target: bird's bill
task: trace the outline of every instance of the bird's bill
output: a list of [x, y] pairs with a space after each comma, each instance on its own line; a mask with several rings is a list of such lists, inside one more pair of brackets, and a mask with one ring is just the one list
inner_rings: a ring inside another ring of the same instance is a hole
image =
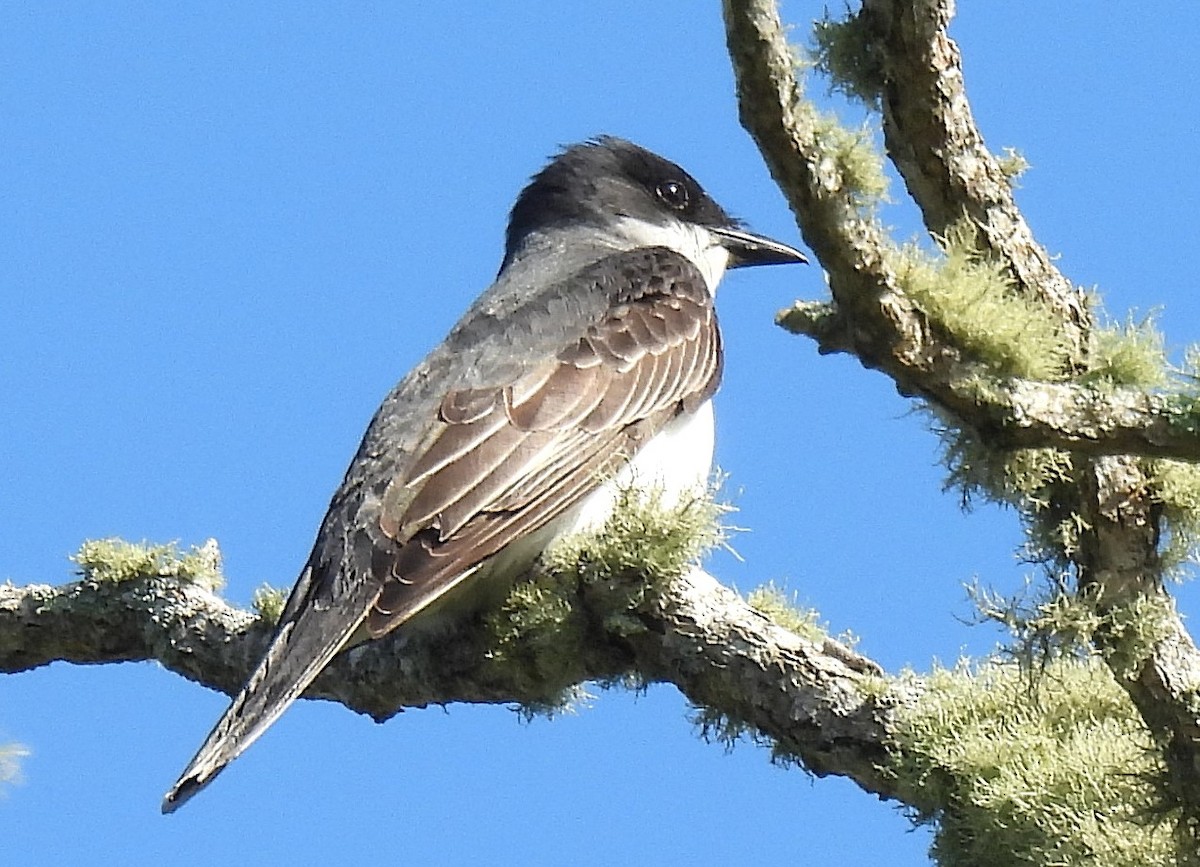
[[729, 267], [733, 268], [760, 265], [799, 263], [808, 263], [807, 257], [797, 249], [778, 241], [739, 229], [730, 227], [709, 227], [710, 231], [728, 252], [730, 257]]

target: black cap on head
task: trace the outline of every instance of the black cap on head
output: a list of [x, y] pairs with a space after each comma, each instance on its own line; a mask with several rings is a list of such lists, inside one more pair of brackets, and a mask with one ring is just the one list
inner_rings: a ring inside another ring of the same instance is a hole
[[709, 228], [730, 251], [732, 266], [806, 260], [792, 248], [749, 233], [704, 191], [699, 182], [680, 166], [629, 141], [611, 136], [601, 136], [563, 149], [521, 192], [512, 210], [507, 230], [504, 265], [508, 264], [531, 235], [551, 229], [575, 225], [606, 226], [621, 217], [664, 223], [672, 219]]
[[713, 226], [738, 224], [703, 189], [695, 179], [678, 165], [626, 140], [611, 136], [602, 136], [567, 147], [533, 178], [520, 194], [511, 212], [506, 237], [506, 261], [528, 235], [548, 228], [576, 224], [602, 224], [619, 215], [652, 220], [670, 214], [681, 220]]

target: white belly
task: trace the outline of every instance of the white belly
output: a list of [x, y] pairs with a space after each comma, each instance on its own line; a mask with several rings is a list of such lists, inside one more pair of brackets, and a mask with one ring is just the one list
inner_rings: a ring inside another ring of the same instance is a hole
[[610, 515], [620, 492], [631, 488], [647, 491], [658, 489], [662, 495], [662, 505], [668, 508], [678, 503], [682, 497], [703, 491], [711, 476], [715, 442], [714, 414], [711, 401], [706, 401], [692, 414], [678, 417], [667, 425], [638, 451], [631, 462], [621, 469], [615, 477], [590, 494], [555, 527], [555, 536], [599, 528]]

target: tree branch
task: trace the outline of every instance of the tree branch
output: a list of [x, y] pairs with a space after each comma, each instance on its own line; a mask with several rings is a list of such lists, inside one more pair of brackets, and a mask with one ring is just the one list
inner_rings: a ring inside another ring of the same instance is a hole
[[[1055, 448], [1087, 455], [1134, 455], [1200, 462], [1200, 419], [1196, 414], [1196, 399], [1189, 395], [1151, 392], [1143, 389], [1088, 384], [1077, 381], [1051, 382], [1010, 377], [999, 378], [984, 365], [961, 358], [956, 352], [929, 353], [924, 368], [907, 363], [912, 354], [879, 356], [879, 369], [891, 377], [904, 395], [917, 395], [950, 412], [975, 430], [981, 440], [999, 448]], [[813, 338], [823, 353], [858, 352], [832, 304], [798, 301], [776, 318], [784, 329]], [[899, 327], [902, 333], [920, 333], [919, 311], [913, 311], [914, 320]]]
[[[698, 568], [647, 596], [632, 612], [640, 628], [605, 629], [600, 625], [613, 622], [614, 606], [629, 605], [629, 588], [578, 588], [572, 603], [587, 614], [589, 640], [573, 644], [581, 655], [575, 664], [582, 679], [612, 680], [633, 672], [645, 682], [673, 682], [693, 703], [711, 708], [772, 740], [776, 750], [800, 758], [813, 773], [849, 776], [867, 791], [895, 798], [895, 780], [885, 773], [889, 725], [901, 701], [892, 692], [883, 698], [862, 687], [879, 667], [831, 640], [811, 641], [778, 626]], [[241, 687], [266, 645], [271, 629], [253, 614], [235, 608], [198, 585], [170, 577], [142, 576], [123, 581], [84, 580], [58, 587], [0, 585], [0, 671], [10, 674], [58, 661], [87, 664], [150, 660], [199, 683], [231, 695]], [[392, 636], [343, 652], [320, 676], [305, 696], [336, 701], [381, 721], [408, 707], [464, 702], [540, 704], [547, 698], [539, 676], [520, 655], [492, 653], [476, 623], [451, 632]], [[904, 702], [915, 702], [918, 692], [910, 688]]]
[[946, 31], [954, 13], [954, 0], [864, 0], [861, 14], [870, 33], [875, 37], [874, 55], [882, 61], [882, 123], [888, 155], [900, 173], [931, 234], [942, 235], [965, 216], [980, 229], [987, 249], [1005, 259], [1022, 293], [1044, 300], [1060, 317], [1076, 355], [1083, 355], [1091, 322], [1083, 294], [1055, 268], [1043, 247], [1038, 244], [1013, 198], [1010, 181], [986, 146], [976, 125], [966, 94], [960, 51]]
[[[883, 62], [883, 126], [888, 152], [923, 213], [928, 230], [937, 235], [965, 214], [980, 228], [989, 249], [1007, 263], [1022, 293], [1040, 299], [1058, 313], [1074, 370], [1087, 370], [1088, 337], [1092, 324], [1081, 294], [1052, 264], [1013, 201], [1010, 186], [976, 128], [965, 92], [960, 53], [947, 31], [954, 9], [953, 0], [864, 0], [863, 11]], [[1109, 447], [1109, 455], [1089, 461], [1080, 471], [1081, 490], [1066, 494], [1068, 507], [1078, 512], [1086, 527], [1074, 556], [1080, 588], [1092, 592], [1108, 612], [1148, 605], [1158, 612], [1159, 641], [1131, 666], [1123, 634], [1096, 635], [1117, 680], [1123, 685], [1152, 732], [1169, 744], [1166, 755], [1174, 796], [1185, 810], [1180, 832], [1200, 840], [1200, 670], [1200, 655], [1163, 587], [1159, 554], [1159, 517], [1150, 479], [1136, 460]], [[1144, 446], [1168, 436], [1167, 416], [1137, 412], [1136, 400], [1118, 406], [1110, 399], [1103, 408], [1076, 400], [1054, 402], [1048, 387], [1021, 409], [1059, 410], [1062, 429], [1076, 423], [1069, 447], [1081, 451], [1088, 431], [1122, 434], [1121, 420], [1140, 420], [1136, 438]], [[945, 406], [973, 427], [979, 428], [978, 413], [960, 405]], [[1195, 440], [1194, 431], [1186, 431], [1184, 440]]]
[[[1162, 585], [1158, 510], [1151, 480], [1131, 453], [1196, 459], [1196, 429], [1185, 413], [1174, 412], [1170, 398], [1115, 391], [1105, 394], [1077, 383], [1003, 381], [998, 373], [989, 374], [906, 296], [883, 231], [856, 208], [852, 178], [821, 139], [825, 122], [803, 97], [778, 12], [772, 0], [724, 0], [727, 39], [737, 81], [740, 115], [793, 209], [803, 235], [828, 272], [832, 305], [801, 304], [780, 316], [784, 326], [816, 337], [824, 351], [845, 351], [892, 377], [903, 394], [922, 396], [993, 446], [1049, 445], [1099, 457], [1079, 462], [1076, 484], [1057, 487], [1055, 510], [1075, 515], [1082, 530], [1075, 548], [1062, 553], [1075, 564], [1078, 582], [1108, 613], [1148, 606], [1157, 612], [1156, 641], [1131, 664], [1125, 635], [1097, 634], [1097, 644], [1154, 735], [1165, 743], [1172, 794], [1183, 810], [1182, 834], [1200, 838], [1200, 657]], [[1057, 319], [1066, 362], [1063, 378], [1087, 372], [1091, 320], [1082, 295], [1053, 266], [1014, 203], [1009, 184], [976, 128], [966, 96], [959, 52], [946, 30], [953, 13], [953, 0], [864, 0], [859, 22], [867, 36], [862, 49], [877, 62], [885, 143], [932, 235], [943, 236], [964, 218], [978, 228], [983, 256], [1004, 263], [1019, 294], [1039, 300]]]
[[[893, 263], [893, 248], [874, 220], [860, 213], [848, 182], [822, 150], [822, 119], [804, 97], [794, 74], [793, 54], [771, 0], [728, 0], [725, 4], [729, 50], [734, 61], [742, 122], [758, 144], [772, 174], [787, 197], [806, 243], [815, 251], [828, 276], [833, 304], [799, 303], [779, 315], [782, 326], [817, 339], [823, 352], [851, 352], [867, 367], [887, 373], [904, 395], [919, 395], [952, 413], [997, 447], [1063, 447], [1091, 454], [1132, 454], [1200, 460], [1200, 439], [1191, 401], [1165, 395], [1027, 380], [999, 381], [931, 326], [926, 315], [905, 293]], [[984, 174], [986, 194], [976, 194], [958, 209], [984, 221], [989, 250], [1011, 264], [1024, 290], [1040, 296], [1068, 319], [1074, 346], [1085, 342], [1079, 330], [1088, 320], [1081, 295], [1052, 267], [1044, 251], [1034, 243], [1006, 184], [996, 180], [995, 160], [983, 147], [961, 93], [961, 72], [953, 65], [943, 71], [952, 91], [923, 85], [943, 97], [926, 110], [927, 126], [955, 132], [955, 138], [943, 138], [937, 152], [945, 156], [898, 163], [927, 201], [923, 209], [939, 216], [931, 230], [944, 230], [950, 219], [947, 190], [975, 189], [965, 166]], [[906, 128], [914, 127], [917, 113], [907, 89], [894, 86], [892, 101], [905, 107]], [[938, 58], [957, 58], [957, 50], [940, 30]], [[967, 112], [955, 123], [946, 114], [951, 103]]]

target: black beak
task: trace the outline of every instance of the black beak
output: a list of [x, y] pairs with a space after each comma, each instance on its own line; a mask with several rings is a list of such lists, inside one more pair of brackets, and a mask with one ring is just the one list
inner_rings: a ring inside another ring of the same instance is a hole
[[761, 265], [800, 263], [808, 263], [807, 257], [797, 249], [783, 243], [733, 227], [709, 227], [710, 232], [717, 237], [730, 256], [729, 268], [734, 268]]

